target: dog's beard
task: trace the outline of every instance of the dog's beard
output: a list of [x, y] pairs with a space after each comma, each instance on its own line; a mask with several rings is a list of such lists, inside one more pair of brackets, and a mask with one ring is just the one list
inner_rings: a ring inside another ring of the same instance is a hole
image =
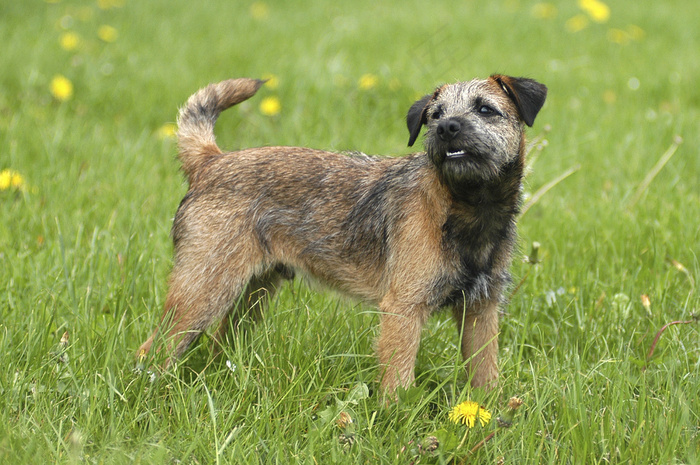
[[435, 138], [426, 138], [425, 147], [431, 161], [437, 167], [447, 183], [454, 188], [463, 184], [484, 183], [491, 181], [497, 178], [507, 157], [495, 155], [489, 147], [477, 140], [465, 141], [451, 141], [450, 143], [434, 142]]

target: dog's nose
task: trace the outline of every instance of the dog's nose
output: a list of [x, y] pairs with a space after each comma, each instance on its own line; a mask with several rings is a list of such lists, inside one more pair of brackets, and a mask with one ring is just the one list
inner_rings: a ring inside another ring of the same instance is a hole
[[459, 121], [455, 119], [447, 119], [440, 122], [437, 127], [437, 133], [438, 137], [444, 141], [450, 141], [454, 139], [461, 131], [461, 125]]

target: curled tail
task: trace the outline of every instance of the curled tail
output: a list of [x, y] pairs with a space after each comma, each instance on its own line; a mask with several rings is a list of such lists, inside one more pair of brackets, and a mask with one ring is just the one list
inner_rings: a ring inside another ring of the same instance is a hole
[[244, 78], [223, 81], [219, 83], [212, 84], [198, 91], [190, 97], [185, 105], [179, 112], [177, 137], [179, 149], [179, 157], [182, 164], [182, 168], [191, 184], [198, 169], [207, 159], [222, 153], [216, 143], [214, 133], [214, 125], [220, 113], [232, 106], [242, 102], [253, 96], [266, 81]]

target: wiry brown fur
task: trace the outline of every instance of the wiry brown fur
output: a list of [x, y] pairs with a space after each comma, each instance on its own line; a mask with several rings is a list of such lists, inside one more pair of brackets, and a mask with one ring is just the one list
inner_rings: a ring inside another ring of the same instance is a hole
[[[252, 96], [263, 82], [249, 79], [228, 80], [195, 93], [180, 112], [178, 136], [181, 161], [191, 187], [178, 208], [172, 229], [175, 255], [161, 327], [175, 357], [180, 356], [202, 331], [220, 320], [218, 338], [246, 312], [259, 315], [264, 303], [281, 283], [298, 272], [357, 298], [378, 305], [382, 315], [377, 351], [382, 370], [382, 386], [387, 393], [412, 383], [421, 330], [431, 313], [443, 307], [451, 307], [462, 334], [461, 348], [475, 386], [491, 386], [497, 379], [498, 304], [507, 281], [524, 164], [524, 123], [531, 124], [545, 100], [546, 88], [532, 80], [499, 76], [444, 86], [414, 104], [407, 117], [412, 145], [424, 124], [426, 152], [395, 159], [341, 154], [297, 147], [261, 147], [223, 154], [214, 141], [213, 126], [220, 112]], [[158, 331], [141, 346], [140, 354], [148, 352]]]

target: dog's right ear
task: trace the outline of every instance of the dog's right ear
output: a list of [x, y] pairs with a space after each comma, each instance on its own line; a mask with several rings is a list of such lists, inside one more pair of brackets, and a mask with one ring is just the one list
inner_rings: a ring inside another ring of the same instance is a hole
[[437, 95], [439, 91], [437, 91], [432, 95], [426, 95], [413, 104], [408, 111], [406, 119], [408, 128], [410, 135], [408, 145], [409, 147], [414, 144], [420, 133], [422, 126], [427, 123], [426, 111], [429, 104]]
[[514, 103], [522, 120], [528, 126], [532, 127], [536, 116], [544, 104], [547, 94], [547, 87], [544, 85], [534, 80], [526, 78], [518, 78], [501, 75], [492, 75], [491, 77], [500, 85], [503, 90]]

